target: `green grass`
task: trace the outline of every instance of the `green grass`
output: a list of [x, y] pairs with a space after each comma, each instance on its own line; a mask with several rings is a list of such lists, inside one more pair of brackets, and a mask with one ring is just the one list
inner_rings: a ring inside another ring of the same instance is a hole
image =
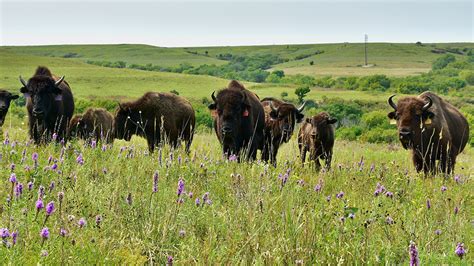
[[[401, 76], [418, 74], [429, 71], [432, 63], [440, 54], [432, 53], [433, 49], [459, 48], [464, 49], [474, 48], [474, 43], [446, 43], [426, 44], [419, 46], [412, 44], [390, 43], [369, 43], [368, 50], [368, 56], [369, 64], [376, 65], [366, 69], [361, 67], [364, 63], [364, 43], [340, 43], [338, 44], [271, 45], [261, 46], [210, 47], [167, 48], [144, 45], [132, 45], [128, 44], [116, 45], [65, 45], [43, 46], [26, 46], [4, 47], [4, 49], [17, 53], [40, 56], [61, 57], [69, 53], [76, 53], [79, 57], [72, 60], [84, 61], [93, 60], [117, 61], [121, 60], [128, 63], [145, 64], [149, 63], [165, 67], [176, 66], [182, 63], [187, 63], [194, 66], [205, 64], [225, 64], [226, 61], [216, 59], [216, 55], [228, 53], [240, 55], [275, 54], [290, 61], [276, 65], [273, 69], [281, 69], [290, 74], [304, 74], [316, 76], [328, 75], [339, 76], [358, 76], [376, 74], [385, 74], [389, 76]], [[313, 54], [317, 51], [325, 51], [320, 54], [311, 56], [300, 60], [296, 60], [297, 56]], [[313, 66], [308, 65], [310, 61], [314, 62]]]
[[[65, 262], [79, 264], [141, 264], [148, 263], [165, 264], [168, 256], [173, 256], [175, 264], [292, 264], [300, 260], [309, 265], [346, 263], [379, 264], [409, 264], [408, 245], [411, 240], [417, 244], [422, 265], [435, 264], [472, 264], [473, 258], [472, 251], [461, 261], [454, 253], [456, 242], [464, 242], [469, 251], [473, 233], [472, 220], [472, 174], [474, 162], [473, 150], [469, 149], [459, 156], [457, 171], [461, 176], [461, 183], [440, 177], [426, 178], [415, 173], [409, 159], [409, 153], [397, 145], [375, 145], [337, 141], [332, 171], [317, 173], [308, 165], [302, 166], [298, 159], [295, 138], [281, 149], [278, 168], [269, 167], [257, 162], [240, 164], [222, 160], [220, 148], [214, 135], [205, 133], [196, 135], [189, 157], [181, 150], [173, 152], [172, 160], [167, 145], [162, 153], [161, 166], [158, 152], [150, 156], [145, 154], [146, 144], [143, 139], [135, 138], [129, 143], [117, 141], [104, 152], [84, 146], [82, 142], [70, 142], [61, 160], [61, 146], [52, 145], [40, 148], [23, 144], [27, 137], [23, 128], [7, 128], [11, 141], [18, 140], [17, 146], [1, 145], [0, 173], [3, 177], [0, 198], [6, 199], [11, 193], [8, 179], [11, 164], [15, 163], [17, 179], [25, 185], [24, 194], [19, 198], [14, 198], [11, 205], [2, 200], [1, 226], [20, 233], [16, 245], [10, 248], [0, 246], [0, 255], [6, 264], [59, 264]], [[35, 204], [39, 185], [46, 187], [44, 202], [54, 201], [57, 209], [44, 225], [50, 229], [50, 238], [43, 243], [39, 234], [45, 220], [44, 209], [36, 216]], [[178, 204], [176, 190], [179, 178], [184, 179], [186, 192], [193, 192], [193, 198], [183, 195], [184, 203]], [[372, 195], [378, 182], [394, 194], [394, 199]], [[208, 191], [212, 205], [195, 206], [195, 198], [203, 196]], [[33, 166], [32, 152], [38, 152], [40, 160], [37, 170], [24, 170], [25, 166]], [[158, 193], [152, 193], [152, 176], [155, 171], [159, 172]], [[278, 175], [287, 171], [291, 169], [289, 179], [283, 187]], [[58, 161], [58, 172], [47, 169], [54, 163], [46, 162], [49, 156]], [[65, 195], [60, 211], [57, 193], [62, 190]], [[80, 152], [86, 162], [81, 166], [75, 160]], [[322, 190], [319, 194], [313, 189], [318, 182], [323, 182]], [[77, 224], [82, 216], [88, 224], [82, 229]], [[31, 192], [25, 187], [28, 181], [34, 181], [34, 188]], [[60, 227], [69, 232], [66, 237], [59, 236]], [[99, 214], [103, 221], [97, 226], [94, 219]], [[385, 222], [388, 215], [396, 222], [390, 225]], [[345, 192], [342, 199], [337, 199], [335, 195], [341, 191]], [[425, 203], [429, 199], [433, 208], [428, 210]], [[52, 180], [56, 183], [53, 190], [48, 189]], [[347, 218], [350, 212], [356, 214], [354, 219]], [[133, 200], [130, 205], [126, 200], [129, 194]], [[448, 189], [443, 194], [440, 189], [443, 185]], [[41, 257], [42, 251], [47, 251], [49, 256]], [[453, 214], [456, 206], [460, 209], [458, 214]], [[362, 168], [358, 165], [362, 158], [364, 163]], [[75, 216], [72, 221], [67, 220], [69, 215]], [[441, 235], [434, 234], [437, 229], [441, 230]], [[20, 159], [25, 149], [25, 160]], [[121, 146], [128, 148], [120, 153]]]
[[[205, 97], [209, 98], [212, 91], [221, 89], [228, 84], [228, 80], [208, 76], [179, 74], [175, 73], [140, 71], [141, 70], [108, 68], [91, 65], [75, 60], [13, 53], [4, 48], [0, 48], [0, 88], [6, 88], [12, 91], [18, 91], [21, 86], [17, 76], [22, 75], [25, 79], [31, 77], [38, 65], [48, 66], [55, 75], [65, 75], [71, 87], [75, 97], [92, 99], [101, 98], [110, 99], [137, 98], [147, 91], [166, 91], [177, 90], [183, 96], [197, 101]], [[364, 92], [314, 88], [308, 95], [308, 99], [320, 100], [324, 96], [330, 97], [353, 98], [368, 100], [385, 100], [389, 94], [383, 93]], [[291, 85], [260, 84], [245, 82], [247, 88], [257, 93], [261, 98], [271, 96], [278, 96], [283, 92], [288, 92], [290, 98], [295, 98], [294, 91], [297, 86]]]

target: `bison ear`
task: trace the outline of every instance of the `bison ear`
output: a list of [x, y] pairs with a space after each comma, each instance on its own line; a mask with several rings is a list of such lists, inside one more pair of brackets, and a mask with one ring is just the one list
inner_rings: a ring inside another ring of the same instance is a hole
[[304, 116], [305, 115], [299, 112], [297, 112], [296, 117], [298, 123], [301, 123], [303, 120]]
[[214, 103], [210, 104], [208, 106], [209, 111], [210, 110], [216, 110], [216, 104]]
[[396, 117], [396, 113], [393, 111], [389, 113], [388, 112], [387, 117], [390, 119], [395, 119]]
[[312, 124], [311, 123], [311, 118], [306, 118], [306, 123]]
[[278, 114], [276, 110], [271, 110], [273, 111], [270, 111], [269, 115], [272, 120], [276, 120], [278, 118]]
[[422, 116], [423, 120], [427, 120], [433, 118], [435, 116], [433, 112], [428, 111], [424, 111], [426, 112], [423, 112]]
[[328, 124], [335, 124], [338, 120], [335, 118], [330, 119], [332, 118], [328, 119]]
[[10, 98], [12, 100], [18, 99], [19, 97], [19, 95], [11, 95]]
[[28, 93], [28, 91], [27, 87], [23, 86], [25, 87], [21, 87], [20, 90], [20, 92], [24, 94], [27, 93]]

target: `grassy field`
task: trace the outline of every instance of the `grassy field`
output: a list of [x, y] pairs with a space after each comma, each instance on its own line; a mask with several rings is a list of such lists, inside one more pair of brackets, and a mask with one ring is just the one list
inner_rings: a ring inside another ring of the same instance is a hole
[[[426, 44], [422, 45], [393, 43], [369, 43], [368, 50], [369, 63], [375, 66], [367, 69], [361, 67], [364, 63], [364, 43], [340, 43], [338, 44], [273, 45], [263, 46], [211, 47], [167, 48], [144, 45], [72, 45], [4, 47], [7, 51], [28, 55], [61, 57], [72, 53], [78, 56], [72, 60], [80, 61], [95, 60], [116, 61], [121, 60], [128, 63], [145, 64], [151, 64], [168, 67], [186, 63], [196, 66], [204, 64], [224, 64], [226, 61], [216, 59], [216, 55], [228, 53], [248, 56], [266, 54], [274, 54], [290, 61], [272, 67], [283, 70], [289, 74], [304, 74], [316, 76], [329, 75], [337, 76], [383, 74], [390, 76], [401, 76], [418, 74], [429, 71], [432, 62], [441, 55], [431, 52], [435, 49], [457, 48], [461, 50], [465, 48], [474, 48], [474, 43]], [[310, 66], [311, 60], [315, 64]], [[314, 54], [319, 51], [323, 53]]]
[[[189, 155], [180, 149], [172, 152], [167, 145], [153, 154], [148, 154], [145, 140], [134, 136], [131, 142], [115, 140], [114, 145], [92, 147], [76, 139], [63, 146], [57, 143], [38, 148], [28, 141], [25, 107], [13, 106], [0, 133], [0, 173], [3, 177], [0, 192], [0, 226], [18, 234], [15, 240], [10, 236], [2, 239], [0, 255], [4, 264], [32, 265], [37, 264], [165, 264], [171, 257], [176, 265], [199, 264], [335, 265], [356, 264], [408, 264], [410, 259], [408, 249], [411, 240], [417, 245], [421, 265], [473, 265], [472, 248], [474, 229], [472, 225], [474, 150], [470, 146], [457, 158], [456, 175], [428, 177], [415, 173], [409, 153], [398, 144], [373, 144], [336, 140], [332, 170], [317, 172], [307, 163], [303, 165], [300, 161], [295, 137], [281, 148], [276, 169], [259, 161], [240, 164], [223, 159], [217, 139], [211, 131], [201, 130], [196, 136]], [[136, 60], [141, 63], [161, 64], [167, 58], [170, 65], [193, 61], [199, 65], [204, 60], [214, 60], [216, 54], [228, 52], [239, 54], [275, 53], [290, 59], [322, 49], [325, 53], [314, 56], [315, 66], [307, 68], [306, 60], [293, 60], [274, 67], [284, 69], [287, 73], [325, 69], [332, 75], [339, 73], [360, 75], [358, 65], [360, 44], [187, 48], [168, 49], [146, 46], [123, 46], [0, 47], [0, 86], [17, 92], [20, 86], [18, 75], [29, 78], [38, 65], [47, 65], [56, 75], [66, 75], [76, 98], [128, 99], [139, 97], [146, 91], [164, 91], [177, 90], [182, 96], [198, 101], [226, 85], [229, 81], [214, 77], [100, 67], [84, 63], [84, 59], [105, 60]], [[426, 70], [437, 55], [431, 53], [428, 46], [417, 47], [411, 44], [380, 44], [380, 62], [374, 67], [362, 71], [388, 71], [387, 75], [404, 75]], [[385, 102], [389, 93], [313, 88], [306, 98], [319, 101], [324, 97]], [[284, 91], [294, 98], [294, 85], [244, 83], [261, 97], [278, 96]], [[53, 201], [56, 210], [48, 217], [44, 208], [37, 211], [36, 202], [40, 197], [45, 205]], [[456, 243], [464, 243], [468, 253], [461, 260], [455, 253]], [[83, 57], [63, 59], [63, 54], [75, 52]], [[178, 196], [177, 189], [180, 178], [184, 183], [184, 192]], [[379, 183], [385, 190], [378, 197], [374, 193]], [[386, 59], [382, 54], [388, 48], [394, 49]], [[9, 182], [12, 173], [16, 175], [17, 183]], [[33, 156], [36, 152], [39, 157], [35, 167]], [[48, 236], [39, 233], [48, 227]], [[454, 45], [435, 44], [440, 48]], [[156, 171], [158, 178], [154, 183], [153, 175]], [[400, 56], [405, 48], [408, 54]], [[207, 50], [210, 57], [203, 56]]]
[[[6, 88], [12, 91], [18, 91], [21, 86], [18, 80], [19, 75], [28, 78], [32, 76], [37, 66], [42, 65], [48, 66], [56, 75], [65, 75], [73, 91], [75, 97], [93, 99], [99, 98], [110, 99], [137, 98], [147, 91], [166, 91], [177, 90], [183, 96], [197, 101], [205, 97], [210, 98], [212, 91], [221, 89], [228, 84], [228, 80], [208, 76], [179, 74], [175, 73], [140, 71], [142, 70], [108, 68], [91, 65], [76, 60], [27, 55], [14, 53], [4, 48], [0, 48], [0, 88]], [[331, 97], [354, 98], [369, 100], [385, 100], [389, 94], [382, 93], [336, 90], [313, 88], [308, 95], [309, 99], [319, 100], [324, 96]], [[261, 84], [245, 82], [246, 87], [256, 92], [260, 97], [279, 96], [283, 92], [287, 92], [290, 98], [296, 98], [293, 93], [296, 87], [295, 85], [285, 85]]]
[[[148, 156], [145, 141], [134, 137], [130, 143], [118, 141], [104, 149], [88, 147], [81, 142], [71, 142], [64, 148], [52, 144], [41, 148], [25, 144], [27, 137], [24, 128], [7, 128], [3, 130], [9, 134], [9, 143], [0, 145], [2, 186], [0, 197], [11, 201], [3, 201], [0, 217], [0, 226], [19, 234], [14, 245], [12, 238], [5, 238], [0, 254], [5, 264], [58, 264], [62, 263], [89, 264], [165, 264], [170, 255], [176, 264], [308, 264], [409, 264], [408, 246], [411, 240], [417, 244], [421, 264], [472, 264], [474, 259], [469, 249], [474, 232], [471, 224], [473, 197], [472, 173], [474, 162], [474, 154], [472, 148], [459, 156], [457, 171], [460, 181], [438, 177], [425, 178], [415, 173], [409, 159], [409, 154], [398, 145], [375, 145], [336, 141], [334, 162], [331, 170], [318, 173], [308, 165], [302, 165], [299, 161], [295, 139], [282, 147], [277, 169], [258, 162], [240, 164], [223, 160], [215, 136], [211, 134], [198, 134], [188, 156], [181, 150], [170, 152], [167, 146], [160, 152]], [[45, 205], [54, 200], [55, 210], [47, 219], [44, 208], [37, 213], [35, 206], [40, 185], [46, 189], [42, 198]], [[25, 186], [21, 194], [16, 196], [8, 177], [15, 172], [17, 180]], [[469, 250], [461, 261], [454, 252], [457, 242], [463, 242]], [[394, 194], [393, 198], [383, 195], [373, 196], [378, 183]], [[178, 179], [184, 180], [184, 193], [177, 196]], [[153, 173], [158, 172], [157, 192], [153, 193]], [[49, 229], [49, 238], [43, 239], [39, 232], [45, 227]], [[38, 164], [35, 169], [31, 155], [38, 152]], [[289, 172], [288, 180], [283, 182], [279, 175]], [[58, 192], [64, 192], [64, 199], [59, 201]], [[322, 185], [321, 191], [314, 190], [317, 183]], [[83, 165], [76, 160], [80, 154], [83, 159]], [[28, 182], [33, 182], [31, 191], [27, 187]], [[80, 227], [81, 217], [87, 223]], [[60, 229], [65, 230], [65, 236], [60, 235]], [[443, 186], [448, 187], [445, 192], [440, 191]], [[208, 193], [208, 202], [203, 196]], [[201, 204], [195, 205], [198, 197]], [[432, 205], [427, 209], [427, 200]]]

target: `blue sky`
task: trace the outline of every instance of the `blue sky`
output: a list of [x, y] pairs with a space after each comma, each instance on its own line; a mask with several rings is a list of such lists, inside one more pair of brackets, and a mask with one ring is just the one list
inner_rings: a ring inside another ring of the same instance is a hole
[[267, 44], [308, 43], [362, 42], [366, 32], [369, 36], [369, 42], [473, 42], [474, 6], [472, 1], [437, 1], [423, 0], [413, 1], [405, 0], [391, 1], [376, 0], [364, 1], [351, 0], [339, 1], [241, 1], [237, 0], [211, 1], [188, 0], [162, 1], [117, 1], [105, 0], [97, 1], [85, 0], [81, 1], [69, 0], [58, 1], [24, 0], [0, 0], [0, 45], [74, 44], [95, 43], [140, 43], [171, 47], [182, 46], [250, 45]]

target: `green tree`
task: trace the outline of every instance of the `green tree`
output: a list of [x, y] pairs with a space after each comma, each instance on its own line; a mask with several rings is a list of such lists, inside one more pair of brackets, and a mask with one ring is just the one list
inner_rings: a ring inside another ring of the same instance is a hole
[[432, 69], [435, 70], [443, 69], [444, 68], [450, 63], [455, 61], [456, 60], [454, 56], [450, 54], [448, 54], [441, 57], [440, 56], [437, 60], [436, 59], [432, 65]]
[[310, 93], [310, 88], [307, 86], [302, 86], [304, 87], [300, 87], [295, 90], [295, 93], [298, 98], [298, 101], [300, 104], [303, 103], [304, 99], [309, 91]]

